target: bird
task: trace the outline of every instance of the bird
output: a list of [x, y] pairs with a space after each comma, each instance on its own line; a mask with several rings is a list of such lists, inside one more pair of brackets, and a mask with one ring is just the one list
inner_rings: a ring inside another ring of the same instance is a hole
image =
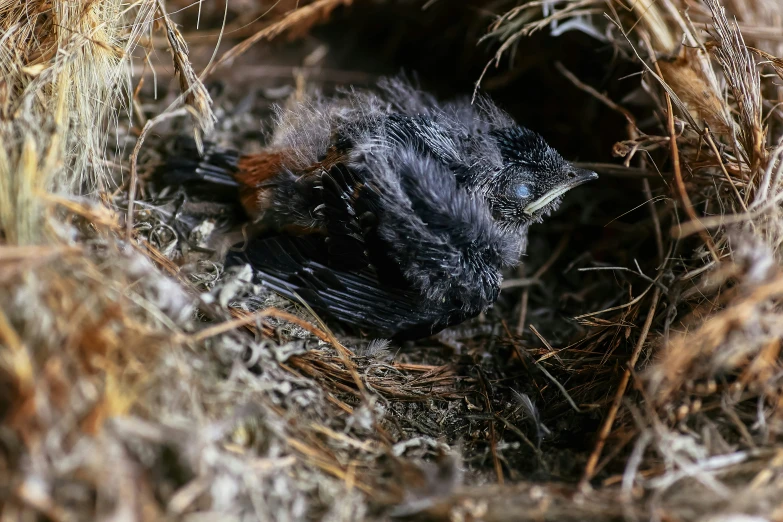
[[319, 95], [275, 109], [273, 131], [263, 152], [248, 154], [206, 142], [200, 155], [194, 143], [184, 146], [157, 169], [164, 184], [188, 187], [212, 198], [224, 197], [240, 207], [252, 233], [226, 254], [225, 266], [250, 264], [255, 281], [293, 302], [304, 302], [324, 320], [356, 333], [401, 341], [425, 338], [487, 311], [498, 299], [504, 270], [518, 265], [526, 249], [529, 228], [556, 210], [566, 192], [598, 176], [567, 161], [537, 133], [518, 124], [487, 97], [441, 102], [400, 76], [380, 80], [373, 89], [346, 89], [331, 96]]

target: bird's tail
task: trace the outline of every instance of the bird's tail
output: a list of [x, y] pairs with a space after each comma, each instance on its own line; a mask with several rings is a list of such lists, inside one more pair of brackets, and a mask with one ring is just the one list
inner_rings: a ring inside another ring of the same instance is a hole
[[234, 177], [238, 170], [239, 152], [224, 148], [210, 142], [205, 142], [203, 154], [199, 154], [195, 141], [191, 138], [178, 137], [172, 151], [163, 164], [156, 168], [154, 178], [165, 186], [184, 186], [188, 192], [194, 192], [213, 197], [236, 199], [240, 185]]

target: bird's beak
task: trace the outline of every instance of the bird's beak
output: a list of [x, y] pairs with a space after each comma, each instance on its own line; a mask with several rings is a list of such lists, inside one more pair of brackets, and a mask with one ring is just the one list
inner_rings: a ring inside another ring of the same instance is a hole
[[536, 200], [527, 205], [523, 210], [526, 214], [531, 215], [547, 205], [570, 190], [585, 183], [598, 178], [597, 173], [584, 169], [576, 168], [572, 170], [573, 176], [565, 184], [555, 187]]

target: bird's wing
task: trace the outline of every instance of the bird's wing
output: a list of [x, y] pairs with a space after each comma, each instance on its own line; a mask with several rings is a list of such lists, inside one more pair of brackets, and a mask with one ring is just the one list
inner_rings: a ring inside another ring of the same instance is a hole
[[386, 337], [413, 338], [425, 336], [464, 319], [453, 315], [445, 303], [434, 303], [409, 287], [399, 275], [399, 268], [388, 264], [374, 234], [374, 209], [376, 193], [352, 171], [340, 163], [321, 175], [322, 202], [314, 211], [322, 215], [326, 234], [290, 230], [285, 233], [254, 238], [240, 251], [230, 253], [226, 264], [250, 263], [257, 280], [277, 293], [296, 302], [304, 301], [320, 315], [334, 319], [345, 325]]
[[205, 142], [203, 154], [200, 154], [195, 142], [192, 138], [178, 137], [172, 148], [171, 155], [166, 158], [165, 162], [155, 168], [153, 179], [161, 182], [163, 186], [187, 186], [188, 192], [202, 196], [208, 196], [210, 200], [215, 201], [234, 202], [237, 196], [239, 185], [233, 176], [237, 170], [238, 152], [224, 148], [210, 142]]
[[377, 218], [377, 206], [378, 194], [352, 171], [342, 164], [336, 164], [320, 176], [319, 185], [321, 203], [314, 210], [322, 219], [325, 225], [326, 262], [332, 269], [351, 272], [366, 269], [371, 263], [368, 241], [368, 236], [372, 234]]
[[248, 263], [253, 267], [256, 279], [266, 287], [295, 302], [303, 301], [326, 319], [333, 319], [347, 326], [389, 338], [414, 338], [429, 335], [459, 320], [448, 316], [445, 309], [426, 302], [418, 292], [408, 289], [393, 288], [380, 283], [374, 270], [370, 267], [357, 271], [337, 270], [319, 262], [318, 244], [313, 237], [280, 236], [253, 239], [243, 252], [232, 253], [227, 264]]

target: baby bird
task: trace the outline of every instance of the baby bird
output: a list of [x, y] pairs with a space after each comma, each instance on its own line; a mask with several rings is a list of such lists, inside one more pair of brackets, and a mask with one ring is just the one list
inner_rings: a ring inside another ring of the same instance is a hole
[[277, 111], [276, 126], [269, 148], [260, 154], [245, 155], [210, 145], [200, 158], [194, 148], [168, 161], [160, 171], [164, 183], [191, 186], [217, 194], [221, 191], [235, 198], [253, 224], [253, 237], [229, 253], [226, 264], [250, 263], [257, 281], [292, 301], [304, 301], [323, 318], [367, 334], [400, 340], [422, 338], [482, 313], [497, 300], [504, 268], [517, 265], [526, 248], [528, 229], [556, 209], [566, 191], [597, 177], [596, 173], [573, 167], [537, 133], [519, 126], [487, 99], [442, 104], [400, 79], [386, 79], [375, 92], [350, 91], [331, 99], [316, 99]]

